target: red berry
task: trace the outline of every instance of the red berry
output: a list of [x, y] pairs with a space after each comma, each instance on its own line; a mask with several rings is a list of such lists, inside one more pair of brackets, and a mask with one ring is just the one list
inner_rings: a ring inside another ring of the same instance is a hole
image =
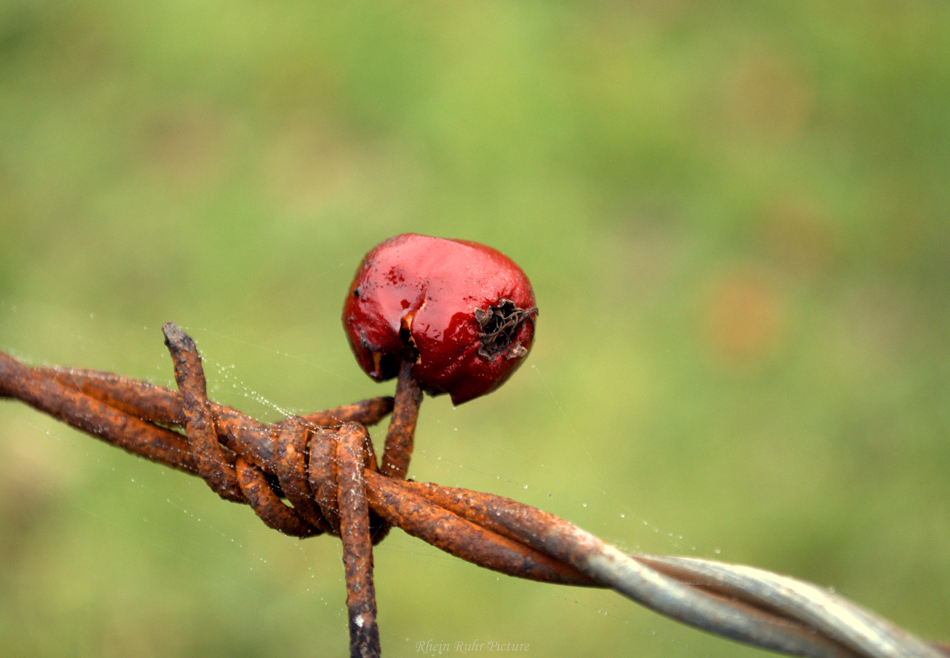
[[531, 285], [524, 273], [512, 260], [491, 247], [472, 242], [437, 238], [414, 234], [401, 234], [379, 244], [366, 255], [357, 272], [344, 305], [343, 322], [351, 346], [362, 369], [379, 382], [396, 376], [402, 359], [413, 362], [412, 373], [422, 389], [432, 394], [448, 393], [456, 405], [494, 390], [508, 379], [531, 349], [537, 310]]

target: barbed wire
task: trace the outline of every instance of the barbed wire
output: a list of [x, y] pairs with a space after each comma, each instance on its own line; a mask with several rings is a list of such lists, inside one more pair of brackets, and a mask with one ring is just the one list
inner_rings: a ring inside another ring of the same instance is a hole
[[[668, 618], [719, 636], [775, 652], [818, 658], [934, 658], [950, 656], [950, 646], [928, 643], [841, 596], [814, 585], [760, 569], [696, 558], [627, 554], [563, 519], [516, 501], [491, 494], [405, 480], [420, 396], [410, 377], [401, 375], [394, 398], [379, 398], [265, 425], [235, 410], [207, 400], [200, 358], [191, 338], [174, 325], [165, 326], [166, 341], [174, 360], [179, 391], [110, 373], [64, 368], [30, 367], [0, 352], [0, 397], [19, 400], [78, 429], [142, 457], [203, 478], [224, 499], [249, 504], [268, 526], [300, 538], [327, 533], [341, 537], [344, 546], [352, 656], [379, 655], [371, 551], [393, 525], [459, 558], [502, 573], [543, 582], [608, 588]], [[366, 428], [393, 413], [382, 462], [379, 467]]]

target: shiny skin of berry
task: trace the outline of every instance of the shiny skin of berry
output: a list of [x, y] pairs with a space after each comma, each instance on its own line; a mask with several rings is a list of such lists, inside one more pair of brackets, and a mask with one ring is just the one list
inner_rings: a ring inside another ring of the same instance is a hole
[[524, 272], [510, 259], [495, 249], [477, 243], [402, 233], [379, 244], [366, 255], [357, 272], [344, 304], [343, 323], [351, 346], [362, 369], [379, 382], [395, 377], [403, 359], [413, 362], [411, 372], [423, 390], [432, 394], [448, 393], [456, 405], [488, 393], [504, 383], [525, 359], [532, 344], [537, 312], [533, 290]]

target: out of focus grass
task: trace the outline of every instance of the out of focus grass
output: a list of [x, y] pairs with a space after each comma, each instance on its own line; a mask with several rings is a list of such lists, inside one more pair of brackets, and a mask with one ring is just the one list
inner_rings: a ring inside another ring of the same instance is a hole
[[[497, 394], [453, 409], [445, 398], [425, 403], [412, 476], [507, 495], [557, 513], [628, 549], [711, 557], [769, 568], [835, 588], [925, 637], [950, 638], [950, 55], [950, 9], [946, 3], [457, 3], [47, 2], [11, 0], [0, 6], [0, 348], [30, 362], [97, 368], [172, 383], [159, 326], [170, 319], [189, 329], [205, 356], [213, 396], [271, 421], [283, 411], [306, 411], [383, 393], [357, 370], [338, 325], [342, 294], [362, 254], [385, 236], [410, 231], [484, 241], [515, 257], [533, 280], [541, 309], [538, 340], [526, 367]], [[248, 510], [220, 501], [200, 482], [135, 459], [9, 401], [0, 405], [0, 645], [5, 656], [344, 655], [347, 641], [339, 545], [329, 538], [298, 542], [266, 530]], [[395, 532], [376, 552], [383, 649], [390, 656], [416, 654], [417, 642], [528, 642], [530, 655], [759, 655], [674, 625], [613, 594], [539, 586], [482, 572]]]

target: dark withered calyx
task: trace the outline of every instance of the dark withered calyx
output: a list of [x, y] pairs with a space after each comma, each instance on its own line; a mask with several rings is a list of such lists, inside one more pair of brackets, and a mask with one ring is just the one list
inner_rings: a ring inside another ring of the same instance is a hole
[[505, 357], [510, 359], [522, 357], [528, 350], [515, 339], [521, 326], [525, 321], [532, 321], [538, 313], [537, 307], [526, 309], [520, 308], [511, 299], [500, 299], [497, 304], [486, 310], [476, 308], [473, 313], [479, 325], [481, 345], [478, 351], [478, 355], [485, 359], [490, 359], [501, 353], [505, 353]]

